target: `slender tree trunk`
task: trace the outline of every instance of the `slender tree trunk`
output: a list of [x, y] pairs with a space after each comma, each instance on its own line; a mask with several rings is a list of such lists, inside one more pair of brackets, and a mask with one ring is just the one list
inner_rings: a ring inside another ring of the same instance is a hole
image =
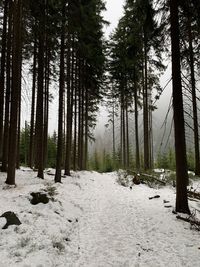
[[3, 23], [2, 42], [1, 46], [2, 48], [1, 55], [1, 59], [0, 78], [0, 159], [2, 158], [3, 146], [3, 128], [4, 110], [4, 100], [5, 74], [5, 70], [6, 52], [6, 42], [7, 26], [8, 8], [8, 0], [4, 0], [4, 14]]
[[195, 174], [198, 175], [200, 174], [200, 163], [199, 144], [199, 139], [198, 120], [197, 110], [196, 91], [196, 83], [195, 79], [194, 62], [193, 42], [192, 36], [191, 25], [191, 20], [189, 12], [188, 15], [188, 30], [189, 44], [189, 48], [190, 66], [191, 77], [192, 93], [192, 97], [193, 115], [194, 132], [194, 136], [195, 154]]
[[73, 158], [73, 169], [76, 170], [77, 150], [77, 102], [78, 86], [78, 78], [77, 80], [78, 74], [78, 62], [76, 59], [75, 79], [75, 83], [76, 83], [75, 89], [74, 106], [74, 141]]
[[85, 132], [84, 149], [84, 160], [83, 169], [85, 169], [86, 171], [87, 167], [88, 151], [88, 130], [89, 132], [88, 125], [88, 119], [89, 113], [88, 115], [89, 109], [88, 111], [89, 99], [89, 95], [88, 88], [86, 88], [85, 97]]
[[150, 168], [149, 159], [149, 128], [148, 103], [148, 81], [147, 77], [148, 73], [147, 68], [147, 45], [145, 41], [144, 44], [144, 79], [143, 98], [143, 114], [144, 132], [144, 169], [147, 170]]
[[123, 167], [125, 170], [127, 161], [126, 158], [126, 135], [125, 120], [125, 106], [124, 93], [123, 91], [122, 102], [122, 133], [123, 139], [122, 137], [123, 149]]
[[37, 70], [36, 71], [37, 61], [37, 47], [36, 40], [35, 38], [34, 45], [33, 63], [33, 68], [32, 93], [32, 97], [31, 114], [30, 131], [30, 136], [29, 153], [29, 167], [31, 168], [33, 167], [34, 157], [34, 129], [35, 111], [35, 102], [36, 86], [36, 82], [37, 74], [36, 76]]
[[[18, 115], [18, 128], [17, 133], [18, 131], [17, 138], [17, 148], [16, 163], [16, 168], [19, 169], [20, 167], [20, 141], [21, 133], [20, 129], [21, 121], [21, 79], [20, 80], [20, 85], [19, 100]], [[22, 63], [22, 55], [20, 55], [20, 61], [21, 59], [20, 64], [21, 64], [20, 69], [20, 76], [21, 78]]]
[[121, 109], [120, 112], [120, 164], [121, 166], [119, 167], [123, 167], [123, 109], [122, 104], [121, 102], [120, 109]]
[[38, 168], [38, 172], [37, 176], [42, 179], [44, 179], [44, 172], [43, 174], [44, 166], [44, 153], [43, 149], [44, 131], [44, 98], [43, 100], [44, 94], [44, 40], [45, 32], [44, 34], [45, 24], [45, 18], [44, 20], [45, 14], [45, 9], [44, 4], [41, 4], [41, 16], [39, 20], [39, 32], [38, 53], [38, 86], [37, 97], [36, 118], [36, 150], [37, 160], [36, 167]]
[[81, 168], [81, 125], [83, 120], [82, 115], [82, 108], [81, 110], [82, 104], [82, 75], [81, 77], [82, 73], [82, 64], [80, 58], [79, 60], [79, 73], [78, 77], [79, 75], [78, 90], [78, 97], [79, 101], [78, 108], [78, 165], [79, 171]]
[[136, 170], [139, 171], [140, 169], [140, 157], [139, 146], [139, 142], [138, 125], [138, 96], [137, 91], [138, 93], [137, 87], [137, 83], [135, 82], [134, 98], [135, 104], [135, 137], [136, 153], [135, 155], [136, 159]]
[[126, 167], [128, 170], [130, 161], [129, 159], [130, 155], [128, 154], [130, 153], [129, 148], [129, 125], [128, 110], [128, 104], [126, 99], [126, 155], [127, 153], [126, 159], [127, 157]]
[[12, 81], [11, 104], [11, 115], [10, 124], [9, 137], [10, 135], [9, 142], [8, 167], [8, 170], [6, 183], [11, 185], [15, 185], [15, 169], [16, 165], [17, 145], [17, 130], [18, 120], [19, 98], [20, 89], [21, 81], [21, 69], [20, 71], [21, 65], [21, 46], [22, 42], [21, 37], [21, 32], [22, 10], [22, 0], [15, 0], [13, 4], [14, 9], [13, 16], [13, 45], [12, 68]]
[[71, 70], [71, 54], [70, 39], [70, 35], [68, 35], [67, 54], [67, 128], [66, 133], [67, 131], [66, 142], [66, 149], [65, 168], [65, 175], [71, 176], [70, 175], [70, 159], [71, 155], [70, 142], [70, 126], [71, 118], [72, 114], [70, 114], [71, 110], [71, 74], [70, 76]]
[[176, 212], [190, 213], [189, 206], [188, 208], [187, 189], [188, 176], [187, 169], [186, 149], [185, 136], [184, 119], [183, 106], [183, 101], [181, 80], [180, 57], [180, 45], [179, 32], [178, 9], [178, 1], [170, 0], [170, 9], [171, 31], [171, 35], [172, 57], [172, 70], [173, 92], [173, 101], [174, 117], [175, 139], [176, 166]]
[[6, 88], [5, 107], [5, 121], [4, 128], [3, 147], [2, 166], [2, 171], [5, 172], [7, 171], [8, 158], [9, 138], [9, 133], [10, 113], [10, 104], [11, 84], [11, 52], [12, 40], [11, 42], [12, 34], [12, 23], [13, 25], [12, 16], [12, 4], [11, 0], [9, 2], [9, 13], [8, 28], [7, 47], [6, 69]]
[[83, 170], [84, 160], [84, 127], [86, 111], [85, 102], [86, 97], [85, 82], [86, 75], [85, 68], [85, 63], [83, 63], [82, 84], [81, 84], [82, 86], [81, 91], [82, 89], [81, 96], [82, 96], [81, 103], [81, 119], [82, 117], [80, 132], [80, 138], [81, 136], [80, 142], [81, 140], [80, 146], [81, 150], [80, 151], [80, 170]]
[[113, 155], [114, 167], [116, 167], [116, 152], [115, 137], [115, 103], [113, 103], [112, 110], [112, 133], [113, 149]]
[[48, 47], [48, 42], [46, 42], [46, 50], [45, 67], [45, 90], [44, 105], [44, 140], [43, 144], [44, 158], [44, 168], [47, 164], [48, 158], [48, 129], [49, 111], [49, 89], [50, 71], [50, 63]]
[[153, 169], [154, 165], [154, 155], [153, 151], [154, 153], [153, 148], [153, 129], [152, 124], [153, 122], [152, 111], [153, 110], [149, 109], [149, 163], [150, 169]]
[[61, 176], [62, 158], [63, 138], [63, 98], [64, 94], [65, 78], [65, 60], [64, 62], [65, 54], [65, 0], [63, 0], [62, 15], [62, 27], [61, 32], [62, 30], [61, 37], [61, 42], [60, 61], [60, 73], [59, 92], [59, 109], [58, 132], [57, 151], [56, 165], [55, 182], [57, 182], [61, 183]]

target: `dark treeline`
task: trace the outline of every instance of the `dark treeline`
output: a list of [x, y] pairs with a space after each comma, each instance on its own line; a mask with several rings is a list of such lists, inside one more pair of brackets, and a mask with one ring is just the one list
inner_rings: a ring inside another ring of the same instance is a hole
[[[88, 144], [93, 138], [92, 130], [95, 125], [99, 102], [105, 97], [109, 108], [109, 120], [112, 126], [112, 156], [114, 160], [118, 157], [120, 162], [118, 166], [129, 169], [134, 158], [136, 171], [149, 170], [154, 167], [154, 154], [152, 113], [156, 108], [155, 103], [160, 97], [163, 90], [159, 84], [159, 78], [166, 68], [163, 57], [167, 56], [172, 59], [173, 108], [175, 140], [175, 155], [177, 182], [177, 195], [176, 210], [189, 213], [187, 198], [187, 189], [188, 177], [186, 137], [185, 130], [186, 125], [192, 129], [194, 138], [195, 173], [200, 175], [197, 91], [197, 79], [199, 62], [200, 4], [198, 0], [186, 0], [182, 1], [164, 0], [160, 1], [146, 0], [125, 1], [124, 14], [108, 42], [103, 41], [103, 27], [106, 23], [102, 16], [102, 12], [105, 8], [105, 3], [101, 0], [5, 0], [0, 2], [0, 7], [2, 15], [1, 38], [0, 93], [0, 156], [2, 163], [1, 170], [7, 172], [6, 184], [15, 185], [15, 169], [20, 167], [20, 158], [30, 167], [38, 170], [38, 177], [44, 179], [44, 168], [49, 165], [49, 155], [55, 155], [53, 161], [56, 169], [55, 182], [61, 182], [61, 170], [64, 169], [66, 175], [70, 175], [70, 169], [79, 170], [88, 169]], [[24, 65], [29, 66], [32, 77], [30, 123], [25, 125], [25, 130], [21, 131], [22, 75], [22, 69]], [[59, 99], [58, 112], [58, 128], [57, 133], [50, 139], [48, 130], [49, 118], [49, 103], [51, 99], [51, 84], [56, 82]], [[134, 132], [135, 136], [134, 157], [132, 154], [130, 144], [130, 116], [134, 112]], [[139, 128], [139, 115], [142, 109], [143, 137], [141, 146]], [[117, 142], [116, 121], [117, 116], [120, 123], [119, 142]], [[192, 113], [189, 114], [186, 103], [192, 106]], [[105, 155], [105, 161], [113, 160]], [[185, 118], [187, 114], [190, 115], [188, 122]], [[97, 164], [93, 158], [93, 165]]]
[[62, 0], [58, 1], [43, 0], [31, 1], [17, 1], [7, 0], [1, 2], [3, 16], [1, 64], [0, 89], [0, 151], [2, 162], [2, 171], [8, 171], [7, 184], [15, 184], [15, 168], [19, 167], [20, 151], [20, 129], [22, 65], [28, 62], [32, 73], [32, 94], [30, 124], [28, 135], [29, 139], [26, 159], [28, 167], [38, 169], [38, 177], [43, 178], [43, 169], [47, 166], [48, 144], [48, 130], [50, 91], [51, 82], [58, 80], [59, 88], [59, 112], [57, 144], [56, 174], [55, 181], [61, 182], [61, 168], [65, 168], [65, 174], [70, 175], [70, 168], [82, 170], [87, 168], [88, 146], [89, 140], [92, 136], [91, 131], [95, 124], [95, 113], [98, 109], [97, 105], [102, 96], [102, 88], [105, 57], [103, 52], [104, 46], [102, 29], [104, 21], [101, 15], [104, 5], [101, 0], [75, 1]]

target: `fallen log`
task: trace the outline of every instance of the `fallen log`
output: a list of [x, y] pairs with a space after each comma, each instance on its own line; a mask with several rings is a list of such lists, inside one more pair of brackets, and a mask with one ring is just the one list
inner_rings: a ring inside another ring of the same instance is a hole
[[141, 176], [155, 180], [160, 183], [164, 185], [166, 185], [166, 183], [157, 177], [155, 177], [155, 176], [143, 173], [138, 173], [134, 171], [130, 170], [127, 170], [128, 174], [129, 174], [129, 173], [134, 175], [137, 176]]

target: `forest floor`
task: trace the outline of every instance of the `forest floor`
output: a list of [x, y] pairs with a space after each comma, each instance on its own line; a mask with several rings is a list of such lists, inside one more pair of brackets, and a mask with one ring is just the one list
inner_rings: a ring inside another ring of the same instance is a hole
[[[62, 184], [54, 184], [53, 170], [45, 174], [45, 180], [38, 179], [33, 171], [25, 168], [18, 171], [16, 177], [17, 188], [9, 187], [4, 184], [6, 174], [0, 174], [0, 215], [8, 211], [14, 212], [22, 223], [20, 226], [12, 225], [5, 229], [0, 230], [0, 267], [29, 267], [56, 267], [77, 267], [81, 266], [88, 267], [124, 267], [145, 266], [149, 267], [166, 266], [174, 267], [181, 266], [199, 266], [200, 260], [200, 232], [192, 229], [189, 223], [177, 220], [172, 212], [175, 201], [175, 191], [172, 187], [150, 188], [145, 185], [136, 185], [131, 188], [122, 186], [117, 183], [117, 173], [103, 174], [92, 172], [81, 172], [73, 173], [72, 177], [62, 178]], [[50, 200], [47, 204], [40, 203], [36, 205], [30, 204], [32, 192], [41, 192], [46, 193]], [[200, 209], [200, 202], [190, 201], [190, 208]], [[6, 224], [6, 218], [0, 218], [0, 228]], [[148, 198], [159, 194], [160, 198], [150, 199]]]

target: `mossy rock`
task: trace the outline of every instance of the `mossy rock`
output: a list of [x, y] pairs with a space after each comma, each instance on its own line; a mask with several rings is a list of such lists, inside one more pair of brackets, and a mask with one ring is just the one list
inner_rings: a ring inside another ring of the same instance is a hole
[[32, 205], [36, 205], [40, 203], [47, 204], [49, 201], [49, 196], [48, 198], [47, 194], [40, 192], [33, 192], [31, 193], [32, 199], [31, 198], [30, 202]]
[[2, 229], [6, 229], [11, 225], [20, 225], [21, 223], [19, 219], [14, 212], [8, 211], [4, 213], [0, 216], [1, 217], [2, 217], [6, 218], [7, 222], [6, 223], [3, 227]]

